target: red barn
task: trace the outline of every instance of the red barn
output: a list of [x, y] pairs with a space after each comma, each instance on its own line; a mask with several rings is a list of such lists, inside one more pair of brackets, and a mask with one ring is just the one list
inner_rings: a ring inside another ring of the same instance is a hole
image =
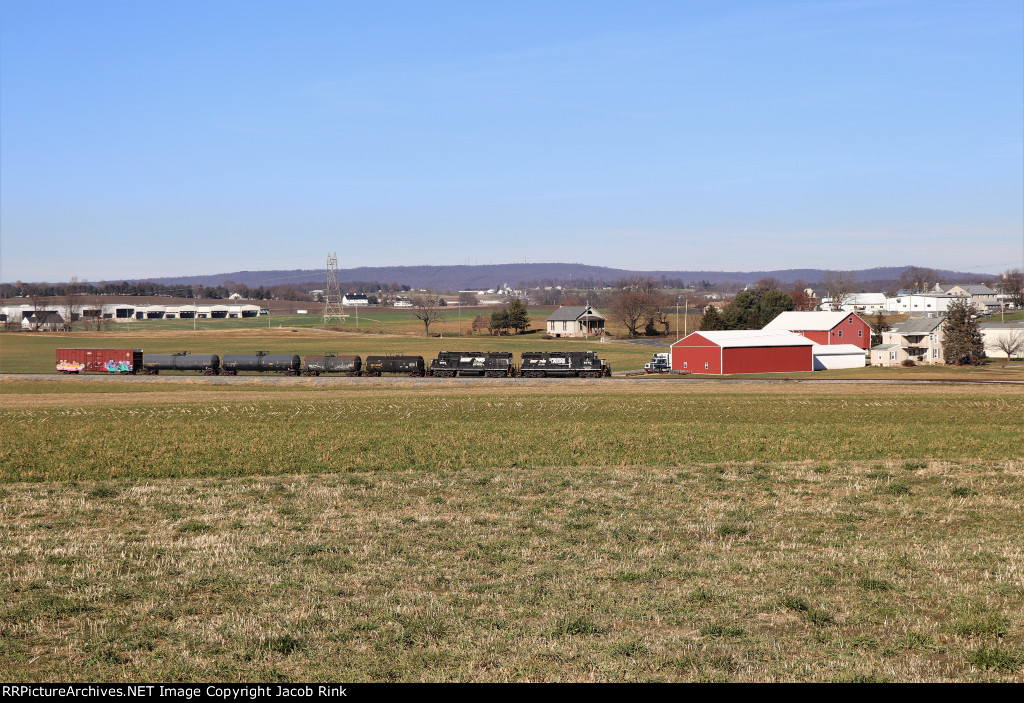
[[804, 372], [815, 370], [812, 352], [813, 341], [801, 335], [791, 333], [760, 330], [721, 331], [695, 332], [673, 344], [671, 348], [671, 366], [673, 370], [710, 374], [766, 373]]
[[767, 331], [790, 332], [802, 335], [821, 345], [844, 344], [852, 344], [865, 350], [870, 347], [871, 327], [855, 313], [850, 312], [796, 311], [788, 311], [780, 314], [763, 328]]

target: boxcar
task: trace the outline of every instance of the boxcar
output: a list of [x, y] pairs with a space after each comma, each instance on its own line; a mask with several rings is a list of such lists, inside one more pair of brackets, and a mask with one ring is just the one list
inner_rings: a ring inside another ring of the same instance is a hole
[[84, 372], [114, 373], [121, 374], [135, 374], [143, 368], [143, 350], [139, 349], [56, 349], [56, 368], [60, 373], [73, 374]]

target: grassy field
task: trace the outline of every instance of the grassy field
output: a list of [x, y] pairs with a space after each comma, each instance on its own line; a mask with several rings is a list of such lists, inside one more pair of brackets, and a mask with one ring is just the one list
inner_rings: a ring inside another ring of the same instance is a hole
[[[290, 326], [266, 328], [241, 327], [192, 331], [188, 329], [133, 329], [129, 335], [127, 327], [119, 326], [107, 332], [39, 333], [0, 333], [0, 373], [55, 373], [55, 349], [67, 347], [141, 348], [148, 353], [169, 353], [186, 350], [196, 353], [252, 353], [263, 350], [273, 353], [322, 354], [329, 352], [366, 356], [370, 354], [410, 354], [433, 358], [442, 350], [511, 351], [517, 355], [525, 351], [594, 350], [607, 359], [614, 372], [642, 372], [643, 366], [656, 351], [667, 351], [672, 339], [662, 340], [662, 346], [647, 346], [614, 341], [603, 343], [595, 340], [543, 339], [539, 333], [501, 337], [477, 336], [426, 338], [411, 333], [378, 335], [340, 332], [312, 327]], [[1002, 360], [992, 360], [980, 367], [966, 368], [922, 365], [912, 368], [890, 368], [870, 367], [822, 372], [738, 375], [732, 378], [790, 379], [935, 380], [1024, 380], [1024, 365], [1015, 361], [1004, 368]], [[694, 374], [680, 379], [722, 378]], [[220, 320], [227, 323], [243, 323], [247, 320]], [[162, 321], [150, 321], [155, 327]]]
[[442, 350], [512, 351], [517, 355], [523, 351], [594, 350], [608, 360], [613, 369], [641, 369], [651, 356], [653, 349], [637, 345], [586, 340], [542, 339], [539, 334], [492, 337], [487, 336], [426, 338], [413, 335], [367, 335], [343, 333], [312, 328], [288, 327], [265, 329], [203, 330], [196, 332], [185, 330], [134, 331], [129, 335], [126, 329], [120, 327], [109, 332], [95, 333], [28, 333], [0, 334], [0, 373], [55, 373], [55, 349], [69, 347], [140, 348], [149, 353], [170, 353], [187, 350], [197, 353], [254, 353], [261, 350], [284, 354], [316, 355], [328, 352], [366, 356], [372, 354], [410, 354], [433, 358]]
[[244, 385], [217, 388], [197, 383], [49, 382], [0, 381], [0, 680], [13, 680], [780, 681], [1024, 681], [1024, 428], [1024, 388], [685, 384], [676, 382], [431, 386], [367, 385], [354, 388]]

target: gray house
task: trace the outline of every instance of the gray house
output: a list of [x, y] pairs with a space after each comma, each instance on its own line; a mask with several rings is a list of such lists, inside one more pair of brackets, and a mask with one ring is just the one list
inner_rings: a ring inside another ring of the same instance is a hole
[[907, 359], [911, 359], [917, 363], [927, 363], [931, 364], [944, 363], [943, 348], [943, 317], [912, 317], [906, 321], [896, 324], [893, 329], [882, 333], [882, 344], [874, 347], [870, 351], [870, 362], [872, 366], [897, 366]]
[[562, 306], [552, 313], [546, 320], [546, 328], [547, 334], [556, 337], [574, 337], [599, 336], [604, 334], [606, 318], [588, 305], [586, 306]]

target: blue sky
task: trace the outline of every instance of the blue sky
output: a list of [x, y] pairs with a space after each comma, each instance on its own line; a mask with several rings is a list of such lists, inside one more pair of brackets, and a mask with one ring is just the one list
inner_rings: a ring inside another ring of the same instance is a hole
[[602, 2], [104, 2], [0, 0], [0, 280], [89, 280], [323, 266], [326, 252], [337, 251], [340, 266], [566, 261], [640, 269], [743, 270], [807, 267], [842, 269], [911, 264], [988, 273], [1022, 265], [1024, 254], [1024, 2], [1008, 1]]

